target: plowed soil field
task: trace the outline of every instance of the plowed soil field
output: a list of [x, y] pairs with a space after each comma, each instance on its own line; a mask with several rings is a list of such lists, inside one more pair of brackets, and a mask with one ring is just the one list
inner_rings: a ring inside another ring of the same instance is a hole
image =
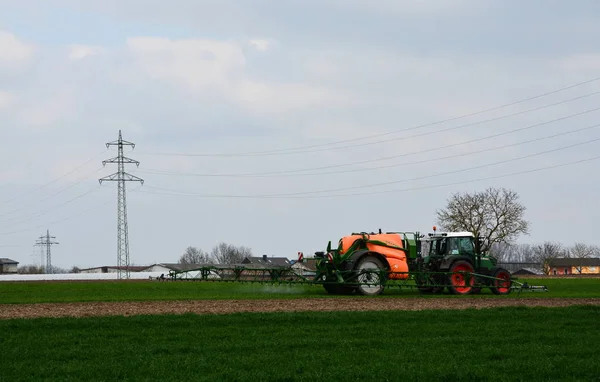
[[313, 311], [367, 311], [396, 310], [453, 309], [482, 309], [486, 308], [523, 306], [528, 307], [564, 307], [574, 305], [600, 305], [600, 298], [528, 298], [516, 299], [492, 298], [435, 298], [413, 299], [385, 298], [344, 298], [328, 299], [314, 298], [287, 300], [218, 300], [182, 301], [115, 302], [51, 303], [25, 304], [0, 304], [0, 319], [54, 317], [71, 317], [112, 316], [116, 315], [127, 316], [145, 314], [183, 314], [187, 313], [204, 314], [223, 314], [241, 312], [290, 312]]

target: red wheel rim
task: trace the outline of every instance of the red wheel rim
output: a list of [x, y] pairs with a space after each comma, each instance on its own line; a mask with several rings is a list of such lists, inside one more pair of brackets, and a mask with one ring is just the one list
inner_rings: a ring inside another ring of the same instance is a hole
[[501, 271], [496, 274], [496, 278], [499, 278], [503, 280], [495, 280], [497, 290], [502, 293], [507, 293], [510, 289], [510, 275], [509, 273], [504, 271]]
[[[474, 284], [474, 279], [472, 276], [470, 279], [470, 285], [466, 285], [466, 281], [467, 277], [463, 274], [458, 273], [453, 273], [450, 278], [453, 286], [457, 292], [462, 293], [467, 293], [471, 289]], [[452, 272], [473, 272], [473, 268], [467, 264], [459, 264], [454, 267]]]

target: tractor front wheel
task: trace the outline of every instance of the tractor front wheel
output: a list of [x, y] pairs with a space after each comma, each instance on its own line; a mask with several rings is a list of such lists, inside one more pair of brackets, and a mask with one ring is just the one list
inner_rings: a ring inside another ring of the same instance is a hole
[[355, 268], [356, 281], [358, 284], [355, 291], [359, 294], [370, 296], [381, 294], [384, 290], [385, 274], [386, 269], [382, 261], [374, 255], [367, 255], [358, 262]]
[[[475, 282], [474, 269], [472, 265], [468, 262], [463, 260], [455, 261], [450, 268], [449, 283], [448, 287], [449, 291], [453, 294], [467, 295], [473, 292]], [[472, 273], [470, 274], [463, 274], [465, 273]]]
[[497, 268], [493, 274], [494, 280], [492, 280], [492, 285], [490, 288], [492, 292], [497, 295], [508, 295], [511, 291], [511, 277], [510, 273], [506, 270], [502, 268]]

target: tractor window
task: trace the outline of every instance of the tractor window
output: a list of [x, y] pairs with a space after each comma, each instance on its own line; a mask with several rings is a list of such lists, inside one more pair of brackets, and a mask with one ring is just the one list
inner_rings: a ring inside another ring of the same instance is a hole
[[455, 255], [459, 254], [459, 249], [458, 242], [457, 238], [449, 238], [448, 241], [448, 251], [447, 253], [451, 255]]
[[432, 256], [437, 256], [444, 255], [446, 250], [446, 239], [436, 239], [438, 240], [433, 240], [430, 242], [429, 255]]
[[471, 238], [459, 238], [459, 250], [461, 255], [474, 256], [474, 247]]

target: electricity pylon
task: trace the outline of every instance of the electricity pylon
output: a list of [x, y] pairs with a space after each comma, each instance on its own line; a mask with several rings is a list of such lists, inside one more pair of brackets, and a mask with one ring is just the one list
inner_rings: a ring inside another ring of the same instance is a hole
[[106, 163], [115, 163], [119, 166], [116, 173], [99, 179], [100, 184], [104, 181], [118, 181], [117, 220], [117, 255], [118, 279], [126, 278], [129, 279], [130, 274], [130, 270], [128, 234], [126, 195], [125, 182], [130, 181], [139, 181], [142, 185], [144, 180], [135, 176], [125, 172], [125, 164], [136, 164], [138, 167], [140, 162], [123, 156], [123, 146], [128, 145], [134, 148], [135, 144], [131, 142], [125, 141], [122, 138], [121, 130], [119, 130], [118, 140], [112, 142], [106, 143], [106, 147], [113, 145], [118, 146], [118, 156], [101, 162], [105, 167]]
[[60, 243], [50, 240], [55, 238], [55, 236], [50, 236], [48, 229], [45, 236], [40, 236], [38, 240], [35, 245], [40, 246], [46, 246], [46, 261], [45, 274], [53, 273], [51, 258], [51, 245]]

